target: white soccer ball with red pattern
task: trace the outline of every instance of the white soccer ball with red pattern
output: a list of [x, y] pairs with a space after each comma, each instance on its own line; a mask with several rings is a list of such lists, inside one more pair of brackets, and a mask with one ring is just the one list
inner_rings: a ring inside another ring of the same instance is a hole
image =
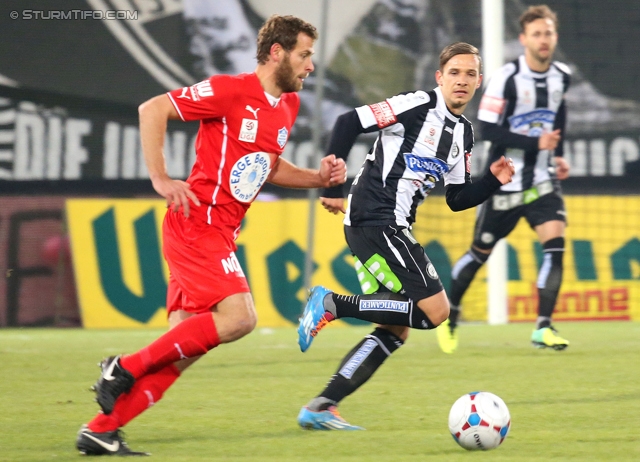
[[448, 422], [450, 432], [457, 443], [462, 447], [468, 450], [487, 450], [496, 448], [503, 442], [507, 435], [511, 425], [510, 412], [502, 399], [494, 394], [487, 392], [481, 391], [466, 394], [459, 398], [453, 405], [450, 411]]

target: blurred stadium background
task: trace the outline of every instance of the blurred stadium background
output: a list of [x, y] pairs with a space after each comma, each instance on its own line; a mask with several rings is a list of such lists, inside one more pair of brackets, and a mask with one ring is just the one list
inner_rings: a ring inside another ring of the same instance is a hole
[[[7, 39], [0, 42], [0, 268], [5, 275], [0, 282], [0, 326], [42, 326], [131, 327], [164, 325], [164, 300], [167, 271], [160, 254], [159, 235], [163, 205], [151, 188], [140, 152], [137, 127], [137, 105], [155, 95], [174, 88], [190, 85], [212, 74], [250, 72], [254, 69], [255, 32], [271, 13], [296, 14], [318, 25], [321, 1], [249, 0], [68, 0], [53, 4], [44, 0], [4, 0], [0, 6], [0, 28]], [[573, 84], [568, 94], [569, 122], [564, 141], [573, 176], [563, 183], [569, 216], [565, 279], [558, 307], [557, 320], [640, 320], [640, 76], [640, 66], [633, 53], [640, 38], [640, 5], [623, 0], [546, 1], [560, 16], [558, 59], [572, 66]], [[433, 88], [439, 50], [452, 41], [463, 40], [482, 47], [481, 0], [352, 0], [344, 2], [329, 1], [326, 67], [322, 120], [325, 138], [337, 116], [349, 108], [377, 101], [401, 91]], [[248, 275], [256, 299], [262, 326], [293, 326], [305, 297], [303, 273], [306, 247], [308, 203], [305, 194], [267, 187], [249, 212], [239, 244], [238, 256]], [[444, 204], [441, 187], [422, 207], [414, 230], [447, 285], [450, 267], [470, 244], [475, 212], [451, 213]], [[508, 239], [508, 301], [510, 321], [532, 321], [535, 317], [535, 276], [541, 250], [524, 221]], [[359, 290], [338, 219], [319, 209], [316, 217], [313, 282], [352, 292]], [[284, 156], [300, 165], [307, 165], [314, 153], [311, 139], [316, 80], [310, 77], [301, 95], [304, 104]], [[198, 124], [171, 124], [166, 143], [168, 168], [174, 177], [186, 178], [194, 158], [193, 143]], [[525, 7], [541, 1], [505, 0], [505, 61], [520, 54], [518, 17]], [[464, 320], [486, 320], [486, 279], [483, 271], [464, 300]], [[348, 161], [350, 178], [356, 173], [372, 139], [362, 138]], [[485, 162], [481, 143], [474, 154], [474, 171], [479, 175]], [[98, 20], [105, 11], [124, 12], [125, 19]], [[477, 95], [465, 114], [474, 121], [479, 99]], [[74, 12], [74, 19], [57, 19], [53, 11]]]

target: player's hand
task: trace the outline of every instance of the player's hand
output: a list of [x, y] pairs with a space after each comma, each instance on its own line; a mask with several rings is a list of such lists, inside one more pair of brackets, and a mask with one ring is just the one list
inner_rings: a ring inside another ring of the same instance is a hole
[[561, 157], [554, 157], [555, 171], [556, 177], [560, 180], [568, 179], [569, 175], [570, 167], [568, 162], [565, 158]]
[[490, 167], [491, 172], [503, 185], [511, 182], [513, 176], [515, 172], [515, 168], [513, 162], [511, 158], [508, 159], [503, 156], [501, 158], [493, 162]]
[[343, 159], [337, 159], [334, 153], [322, 158], [320, 166], [319, 173], [323, 187], [330, 187], [339, 185], [345, 183], [347, 178], [347, 174], [346, 165]]
[[339, 212], [346, 213], [345, 205], [345, 200], [342, 198], [332, 198], [320, 197], [320, 201], [322, 205], [326, 210], [335, 215]]
[[557, 129], [551, 132], [542, 134], [539, 138], [538, 145], [539, 150], [555, 150], [561, 138], [561, 129]]
[[191, 191], [190, 186], [187, 182], [179, 180], [174, 180], [165, 175], [163, 175], [152, 179], [152, 184], [156, 192], [166, 199], [167, 206], [170, 207], [173, 212], [178, 212], [181, 205], [182, 206], [184, 215], [188, 218], [190, 207], [189, 201], [193, 202], [196, 206], [200, 206], [200, 202], [194, 193]]

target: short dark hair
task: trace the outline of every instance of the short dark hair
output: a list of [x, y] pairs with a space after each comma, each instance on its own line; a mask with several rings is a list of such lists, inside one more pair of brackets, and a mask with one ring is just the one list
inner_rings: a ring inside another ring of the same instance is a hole
[[290, 51], [294, 49], [297, 43], [299, 33], [304, 33], [315, 41], [318, 37], [317, 29], [311, 24], [297, 17], [289, 15], [285, 16], [276, 15], [272, 15], [264, 24], [258, 32], [257, 41], [257, 52], [256, 57], [259, 64], [265, 64], [269, 56], [270, 52], [272, 46], [277, 43], [281, 45], [285, 51]]
[[457, 55], [464, 54], [471, 54], [477, 56], [479, 63], [479, 70], [482, 74], [482, 61], [479, 50], [474, 46], [465, 42], [455, 42], [445, 47], [440, 54], [439, 61], [439, 65], [440, 71], [443, 71], [445, 66], [450, 59]]
[[543, 5], [535, 5], [531, 6], [520, 16], [519, 20], [521, 28], [521, 32], [524, 33], [526, 25], [536, 20], [541, 19], [548, 19], [552, 20], [557, 30], [558, 27], [558, 21], [557, 14], [553, 11], [546, 5], [542, 4]]

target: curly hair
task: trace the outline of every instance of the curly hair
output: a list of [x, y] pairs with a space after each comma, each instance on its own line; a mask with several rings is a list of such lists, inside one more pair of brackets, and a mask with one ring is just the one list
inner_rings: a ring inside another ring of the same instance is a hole
[[296, 45], [299, 33], [304, 33], [315, 41], [318, 37], [318, 33], [316, 27], [305, 21], [297, 17], [289, 15], [285, 16], [276, 15], [272, 15], [264, 24], [258, 32], [257, 41], [257, 50], [256, 57], [259, 64], [265, 64], [269, 56], [270, 52], [272, 46], [277, 43], [281, 45], [285, 51], [290, 51], [294, 49]]

